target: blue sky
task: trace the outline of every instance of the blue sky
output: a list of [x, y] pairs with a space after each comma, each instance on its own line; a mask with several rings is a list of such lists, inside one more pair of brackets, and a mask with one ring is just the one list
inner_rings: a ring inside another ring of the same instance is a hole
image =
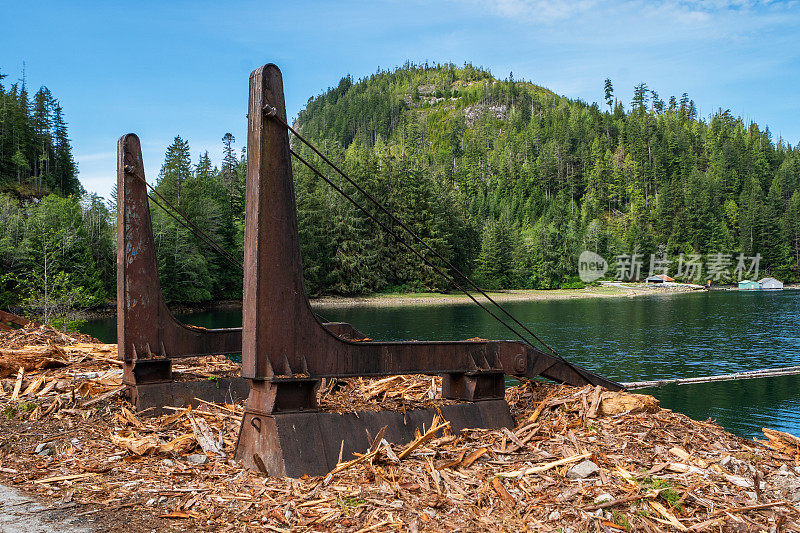
[[0, 34], [0, 70], [9, 75], [5, 84], [21, 76], [23, 61], [31, 90], [45, 83], [64, 107], [83, 184], [90, 191], [107, 196], [115, 180], [115, 140], [125, 132], [137, 132], [142, 140], [148, 180], [155, 181], [167, 145], [178, 134], [189, 140], [194, 158], [206, 149], [218, 164], [223, 133], [232, 132], [241, 148], [246, 138], [247, 77], [253, 68], [270, 61], [282, 67], [289, 116], [295, 116], [309, 98], [319, 94], [349, 72], [356, 78], [406, 62], [473, 62], [504, 78], [512, 71], [516, 79], [526, 79], [573, 98], [600, 102], [604, 78], [611, 77], [619, 98], [629, 104], [634, 84], [644, 81], [663, 98], [688, 92], [704, 117], [721, 106], [760, 124], [793, 145], [800, 143], [800, 3], [737, 0], [624, 0], [610, 3], [597, 0], [453, 0], [436, 2], [382, 0], [342, 2], [200, 1], [11, 2], [0, 0], [3, 28]]

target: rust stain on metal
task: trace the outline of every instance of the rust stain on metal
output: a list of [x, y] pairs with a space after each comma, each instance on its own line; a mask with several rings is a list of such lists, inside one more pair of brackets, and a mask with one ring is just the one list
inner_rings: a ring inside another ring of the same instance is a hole
[[242, 352], [242, 375], [238, 387], [249, 392], [235, 455], [248, 466], [274, 475], [300, 475], [329, 469], [340, 443], [387, 425], [399, 435], [410, 435], [427, 420], [427, 415], [409, 415], [411, 422], [396, 420], [383, 411], [366, 417], [337, 418], [317, 411], [316, 391], [322, 378], [411, 374], [442, 374], [444, 396], [469, 402], [452, 406], [451, 415], [460, 427], [501, 427], [512, 423], [504, 397], [504, 376], [542, 377], [574, 385], [593, 384], [619, 390], [618, 384], [521, 342], [476, 340], [445, 342], [373, 342], [347, 323], [322, 323], [313, 312], [304, 289], [287, 127], [272, 117], [286, 120], [282, 78], [279, 68], [269, 63], [250, 75], [244, 251], [243, 328], [207, 330], [188, 327], [172, 317], [161, 295], [140, 145], [137, 135], [123, 135], [118, 144], [118, 351], [125, 364], [124, 379], [138, 405], [158, 406], [185, 397], [186, 382], [172, 382], [171, 361], [178, 357]]

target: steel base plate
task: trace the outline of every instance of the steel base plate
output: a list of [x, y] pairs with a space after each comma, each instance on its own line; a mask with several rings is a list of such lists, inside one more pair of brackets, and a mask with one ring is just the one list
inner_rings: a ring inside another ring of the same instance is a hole
[[[414, 409], [404, 413], [391, 411], [365, 411], [343, 414], [319, 412], [292, 412], [264, 414], [249, 410], [245, 412], [236, 448], [236, 459], [242, 461], [245, 467], [275, 476], [300, 477], [304, 475], [324, 475], [337, 465], [340, 453], [343, 461], [352, 459], [354, 452], [364, 453], [369, 447], [368, 433], [374, 438], [385, 425], [386, 429], [384, 437], [389, 443], [404, 444], [413, 440], [415, 430], [423, 431], [423, 427], [430, 428], [433, 417], [438, 413], [435, 409]], [[442, 406], [439, 410], [454, 432], [469, 428], [487, 428], [514, 427], [508, 404], [503, 400], [488, 400], [476, 402]]]
[[249, 382], [240, 377], [209, 380], [170, 381], [143, 383], [129, 387], [127, 391], [129, 401], [135, 406], [138, 411], [147, 410], [147, 415], [159, 415], [166, 412], [165, 406], [179, 407], [198, 406], [198, 398], [214, 403], [235, 403], [247, 398], [249, 391]]

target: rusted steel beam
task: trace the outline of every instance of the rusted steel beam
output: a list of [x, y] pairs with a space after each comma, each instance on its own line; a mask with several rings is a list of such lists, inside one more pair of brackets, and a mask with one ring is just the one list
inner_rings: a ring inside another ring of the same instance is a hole
[[251, 73], [248, 119], [247, 213], [245, 232], [243, 332], [243, 377], [254, 380], [267, 380], [301, 374], [316, 378], [338, 376], [375, 376], [408, 373], [456, 373], [499, 370], [511, 375], [533, 377], [540, 375], [575, 385], [599, 384], [612, 388], [621, 388], [617, 384], [554, 356], [515, 341], [405, 342], [352, 342], [333, 334], [321, 325], [311, 309], [304, 290], [289, 146], [288, 131], [277, 121], [271, 120], [265, 109], [279, 113], [281, 119], [286, 120], [281, 72], [271, 63]]
[[[266, 416], [250, 412], [245, 413], [237, 447], [237, 457], [245, 467], [275, 476], [300, 477], [304, 475], [323, 475], [336, 467], [339, 457], [349, 461], [355, 452], [363, 452], [370, 447], [369, 437], [384, 431], [383, 436], [388, 442], [400, 444], [413, 440], [417, 430], [421, 433], [430, 428], [437, 413], [450, 423], [450, 429], [454, 434], [469, 428], [498, 429], [502, 427], [514, 427], [508, 404], [503, 400], [484, 401], [441, 406], [435, 409], [414, 409], [403, 412], [389, 411], [363, 411], [355, 413], [289, 412]], [[248, 446], [244, 445], [243, 439], [251, 439]]]
[[[157, 413], [164, 405], [174, 405], [176, 401], [194, 403], [196, 397], [209, 397], [218, 394], [201, 381], [182, 382], [179, 387], [172, 379], [172, 359], [178, 357], [231, 353], [238, 353], [241, 348], [241, 328], [209, 330], [185, 325], [174, 318], [163, 300], [158, 274], [155, 249], [140, 141], [135, 134], [127, 134], [120, 137], [118, 145], [117, 194], [117, 321], [119, 357], [124, 361], [123, 380], [128, 387], [128, 396], [138, 409], [155, 408]], [[246, 388], [242, 382], [232, 382], [229, 387], [232, 398], [239, 399]]]
[[[615, 390], [621, 388], [618, 384], [523, 343], [509, 341], [407, 342], [354, 341], [337, 335], [319, 321], [312, 310], [304, 291], [296, 209], [287, 129], [269, 116], [273, 113], [286, 122], [282, 77], [276, 65], [269, 64], [251, 73], [248, 115], [248, 126], [242, 353], [242, 374], [251, 384], [235, 454], [245, 465], [275, 475], [297, 475], [322, 472], [334, 465], [324, 451], [342, 446], [352, 450], [368, 425], [326, 413], [313, 412], [316, 408], [315, 388], [322, 377], [371, 376], [420, 373], [444, 375], [444, 394], [451, 397], [492, 402], [506, 415], [484, 421], [471, 406], [485, 403], [453, 405], [451, 416], [465, 423], [464, 427], [507, 425], [512, 422], [504, 400], [504, 374], [533, 378], [539, 376], [574, 385], [599, 384]], [[391, 413], [380, 413], [379, 424], [392, 425]], [[407, 427], [395, 440], [402, 441], [410, 434]]]
[[[189, 356], [229, 353], [238, 353], [241, 349], [241, 332], [240, 328], [220, 329], [195, 328], [181, 323], [172, 316], [163, 299], [158, 273], [143, 162], [139, 138], [134, 133], [121, 136], [118, 145], [117, 202], [117, 316], [119, 355], [127, 363], [139, 358]], [[125, 373], [128, 384], [131, 376]]]

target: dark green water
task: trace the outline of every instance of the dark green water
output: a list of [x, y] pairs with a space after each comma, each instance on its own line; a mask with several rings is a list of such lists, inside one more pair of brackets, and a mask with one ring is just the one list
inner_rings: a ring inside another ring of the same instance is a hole
[[[636, 381], [659, 378], [699, 376], [781, 366], [800, 365], [800, 292], [788, 290], [775, 292], [715, 292], [631, 298], [609, 298], [507, 303], [506, 308], [567, 358], [618, 381]], [[761, 427], [771, 427], [800, 435], [800, 375], [778, 378], [667, 387], [642, 391], [653, 394], [661, 400], [663, 406], [701, 420], [712, 418], [733, 432], [749, 437], [760, 435]], [[327, 308], [321, 311], [328, 320], [349, 322], [375, 340], [452, 340], [479, 337], [494, 339], [513, 338], [511, 333], [475, 305], [460, 304], [392, 307]], [[206, 327], [229, 327], [241, 325], [240, 311], [218, 311], [181, 316], [183, 321]], [[82, 330], [107, 342], [115, 342], [115, 320], [105, 319], [88, 322]]]

